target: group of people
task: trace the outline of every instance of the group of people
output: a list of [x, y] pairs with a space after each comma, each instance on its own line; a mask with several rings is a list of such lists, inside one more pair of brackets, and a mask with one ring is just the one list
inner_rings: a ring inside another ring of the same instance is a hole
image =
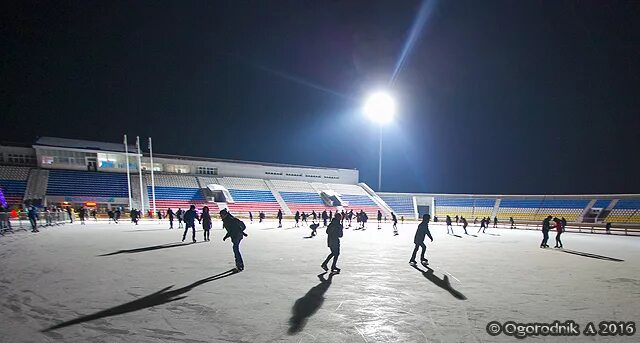
[[549, 238], [549, 232], [551, 229], [551, 221], [553, 220], [554, 224], [553, 225], [557, 232], [555, 240], [556, 240], [556, 244], [553, 248], [563, 248], [563, 245], [561, 241], [561, 235], [565, 230], [567, 222], [564, 217], [561, 218], [553, 217], [550, 215], [543, 220], [542, 226], [542, 230], [543, 238], [539, 248], [549, 248], [547, 242]]

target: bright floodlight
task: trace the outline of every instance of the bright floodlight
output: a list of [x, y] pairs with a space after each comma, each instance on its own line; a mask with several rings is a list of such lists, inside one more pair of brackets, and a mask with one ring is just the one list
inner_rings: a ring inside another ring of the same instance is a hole
[[370, 95], [367, 99], [364, 106], [364, 112], [371, 120], [381, 124], [389, 123], [393, 118], [395, 114], [396, 110], [396, 106], [395, 102], [392, 97], [388, 94], [384, 92], [377, 92]]

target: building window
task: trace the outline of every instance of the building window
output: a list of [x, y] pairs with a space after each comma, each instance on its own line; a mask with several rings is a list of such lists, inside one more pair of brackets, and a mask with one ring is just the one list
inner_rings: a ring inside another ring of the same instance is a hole
[[196, 172], [197, 174], [208, 175], [218, 175], [218, 168], [214, 167], [206, 167], [198, 166]]
[[286, 177], [287, 176], [302, 177], [303, 176], [302, 174], [292, 173], [286, 173]]
[[266, 172], [265, 173], [265, 174], [270, 175], [280, 175], [281, 177], [282, 173], [280, 172], [274, 172], [268, 171]]

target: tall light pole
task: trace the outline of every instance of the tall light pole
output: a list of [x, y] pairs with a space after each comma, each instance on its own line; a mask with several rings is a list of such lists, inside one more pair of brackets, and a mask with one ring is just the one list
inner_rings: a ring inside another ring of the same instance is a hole
[[363, 111], [368, 118], [380, 126], [379, 149], [378, 191], [381, 191], [382, 169], [382, 140], [383, 126], [392, 121], [396, 111], [396, 105], [394, 99], [387, 92], [379, 91], [371, 94], [366, 100], [364, 106]]

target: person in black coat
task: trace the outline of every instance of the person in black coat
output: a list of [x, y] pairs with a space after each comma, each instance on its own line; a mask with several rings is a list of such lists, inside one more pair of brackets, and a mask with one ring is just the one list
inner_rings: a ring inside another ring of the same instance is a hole
[[227, 210], [224, 209], [219, 212], [221, 218], [223, 222], [223, 226], [227, 232], [223, 239], [224, 242], [227, 238], [231, 238], [233, 245], [233, 249], [235, 260], [236, 267], [236, 271], [240, 271], [244, 270], [244, 264], [243, 259], [241, 255], [239, 246], [242, 239], [248, 235], [244, 233], [245, 226], [244, 223], [230, 214]]
[[428, 264], [428, 261], [425, 257], [426, 250], [426, 246], [424, 243], [425, 236], [429, 237], [433, 243], [433, 239], [428, 227], [428, 224], [430, 220], [430, 214], [424, 214], [422, 222], [418, 226], [418, 228], [414, 237], [414, 242], [415, 246], [409, 263], [412, 264], [417, 264], [416, 260], [415, 260], [418, 249], [421, 248], [421, 264]]
[[170, 229], [173, 229], [174, 213], [171, 208], [168, 208], [167, 213], [166, 211], [166, 216], [169, 220], [170, 225]]
[[176, 211], [176, 216], [179, 223], [178, 229], [183, 227], [182, 221], [183, 223], [183, 217], [184, 211], [180, 208], [179, 207], [177, 213]]
[[282, 226], [282, 222], [283, 214], [280, 208], [277, 213], [278, 222], [279, 224], [278, 223], [278, 228], [281, 228]]
[[300, 216], [300, 212], [298, 211], [297, 210], [294, 216], [295, 223], [295, 227], [299, 227]]
[[542, 226], [542, 231], [543, 237], [542, 241], [540, 245], [540, 248], [548, 248], [547, 242], [549, 238], [549, 231], [551, 227], [550, 221], [552, 220], [552, 216], [548, 215], [543, 221]]
[[326, 210], [325, 209], [322, 213], [323, 225], [324, 226], [326, 227], [327, 226], [328, 214]]
[[210, 241], [210, 231], [212, 227], [212, 222], [208, 206], [204, 206], [202, 210], [202, 215], [201, 213], [200, 221], [201, 221], [204, 233], [204, 241]]
[[382, 214], [380, 210], [378, 210], [377, 213], [377, 219], [378, 225], [378, 229], [381, 229], [382, 218]]
[[337, 212], [330, 224], [327, 227], [327, 244], [330, 249], [330, 253], [325, 260], [320, 266], [326, 271], [328, 270], [327, 264], [333, 257], [333, 264], [332, 262], [331, 272], [338, 273], [340, 272], [340, 268], [337, 267], [337, 261], [340, 254], [340, 239], [343, 235], [343, 227], [340, 223], [341, 216]]
[[195, 231], [195, 220], [200, 220], [196, 211], [195, 210], [195, 205], [190, 205], [190, 209], [188, 210], [184, 213], [185, 231], [184, 230], [182, 241], [184, 242], [185, 239], [189, 228], [192, 228], [192, 240], [195, 244], [196, 240]]
[[392, 211], [391, 213], [393, 225], [393, 229], [394, 235], [398, 235], [397, 223], [398, 221], [396, 216]]

